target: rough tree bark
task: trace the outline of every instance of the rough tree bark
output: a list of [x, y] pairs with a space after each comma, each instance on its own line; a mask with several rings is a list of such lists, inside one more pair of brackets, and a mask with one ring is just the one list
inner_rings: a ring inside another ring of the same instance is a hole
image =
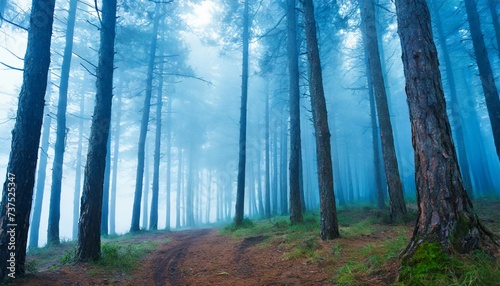
[[55, 147], [55, 152], [52, 170], [52, 180], [49, 211], [49, 218], [47, 236], [47, 243], [50, 245], [56, 245], [60, 243], [59, 232], [61, 188], [63, 173], [63, 164], [67, 132], [66, 123], [66, 115], [68, 91], [73, 45], [73, 38], [76, 16], [77, 6], [78, 0], [71, 0], [68, 14], [64, 53], [61, 71], [57, 116], [57, 125]]
[[304, 11], [304, 19], [307, 48], [307, 54], [309, 65], [309, 84], [314, 127], [315, 127], [319, 190], [320, 194], [321, 240], [327, 240], [336, 238], [340, 236], [339, 232], [335, 201], [331, 154], [330, 135], [328, 124], [327, 112], [322, 79], [322, 74], [316, 30], [316, 23], [314, 13], [314, 8], [312, 0], [302, 0]]
[[[104, 180], [103, 189], [102, 203], [101, 226], [101, 235], [108, 235], [109, 219], [109, 195], [110, 183], [111, 161], [111, 136], [113, 135], [108, 135], [106, 157]], [[111, 126], [110, 129], [111, 131]]]
[[243, 49], [242, 56], [243, 54], [242, 67], [242, 89], [240, 113], [239, 147], [239, 160], [238, 167], [237, 188], [237, 192], [234, 222], [236, 226], [240, 225], [243, 221], [244, 211], [245, 184], [246, 147], [247, 104], [248, 98], [248, 64], [249, 50], [248, 52], [249, 44], [249, 0], [245, 0], [243, 14], [243, 33], [242, 37]]
[[370, 75], [374, 90], [380, 132], [386, 177], [390, 201], [391, 217], [393, 220], [401, 217], [407, 212], [403, 194], [402, 185], [400, 177], [394, 143], [393, 132], [390, 117], [381, 63], [378, 44], [375, 16], [375, 8], [373, 0], [360, 0], [363, 21], [363, 27], [365, 31], [363, 34], [366, 42], [366, 50], [368, 54], [368, 59], [370, 67]]
[[90, 134], [89, 144], [85, 171], [79, 223], [78, 242], [76, 255], [76, 259], [80, 261], [95, 260], [99, 259], [100, 255], [100, 223], [102, 207], [102, 198], [107, 147], [110, 125], [113, 88], [114, 56], [114, 48], [116, 17], [116, 0], [102, 1], [102, 18], [100, 30], [100, 41], [99, 58], [97, 70], [96, 91], [96, 98]]
[[418, 217], [411, 241], [404, 252], [403, 264], [408, 262], [417, 248], [424, 243], [438, 243], [443, 250], [447, 252], [457, 251], [463, 253], [479, 248], [489, 234], [482, 225], [474, 211], [472, 203], [463, 187], [450, 127], [447, 115], [436, 48], [433, 39], [428, 8], [425, 0], [396, 0], [398, 31], [401, 40], [402, 54], [406, 84], [407, 101], [409, 106], [412, 131], [412, 143], [415, 150], [415, 171], [417, 190]]
[[152, 38], [150, 46], [146, 84], [146, 93], [144, 101], [138, 147], [138, 161], [136, 175], [136, 181], [130, 231], [135, 232], [140, 230], [141, 201], [142, 197], [144, 174], [144, 162], [146, 139], [149, 120], [152, 90], [153, 72], [154, 72], [156, 48], [157, 45], [158, 29], [160, 18], [160, 4], [158, 1], [155, 8]]
[[[51, 123], [52, 122], [49, 108], [46, 105], [45, 110], [45, 115], [43, 121], [43, 131], [41, 141], [38, 170], [36, 180], [36, 190], [34, 202], [32, 218], [29, 232], [29, 248], [38, 248], [39, 232], [43, 200], [47, 166], [49, 142]], [[47, 85], [46, 97], [50, 100], [51, 89], [50, 78], [50, 71], [48, 77], [49, 79]]]
[[481, 25], [477, 9], [476, 0], [464, 0], [473, 44], [475, 57], [477, 64], [480, 78], [484, 93], [485, 100], [491, 124], [497, 155], [500, 161], [500, 100], [498, 91], [496, 86], [495, 81], [481, 29]]
[[297, 33], [296, 0], [287, 0], [287, 9], [286, 13], [287, 21], [287, 50], [289, 78], [289, 95], [290, 129], [290, 157], [289, 162], [290, 208], [290, 223], [295, 224], [303, 221], [302, 210], [300, 196], [300, 164], [301, 156], [300, 109], [299, 71], [298, 62], [299, 53], [298, 52]]
[[[38, 150], [39, 146], [44, 106], [44, 99], [47, 83], [47, 76], [50, 63], [50, 49], [54, 8], [54, 0], [33, 0], [30, 18], [30, 27], [28, 31], [28, 39], [24, 63], [23, 82], [19, 96], [16, 120], [12, 134], [11, 148], [0, 208], [0, 281], [7, 276], [12, 277], [25, 274], [25, 261], [29, 223], [32, 201]], [[13, 239], [15, 243], [14, 248], [9, 244]], [[14, 266], [8, 259], [15, 259]]]

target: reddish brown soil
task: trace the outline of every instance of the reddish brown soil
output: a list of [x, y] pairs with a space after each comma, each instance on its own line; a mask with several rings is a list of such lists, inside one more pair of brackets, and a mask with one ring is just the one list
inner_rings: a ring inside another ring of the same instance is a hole
[[[142, 239], [164, 241], [159, 247], [147, 255], [138, 269], [128, 274], [114, 273], [96, 274], [95, 265], [80, 264], [62, 267], [56, 270], [42, 271], [25, 278], [16, 278], [11, 285], [26, 285], [30, 286], [53, 285], [75, 286], [92, 285], [229, 285], [233, 286], [244, 285], [332, 285], [331, 279], [335, 274], [336, 269], [345, 264], [347, 260], [358, 259], [354, 257], [344, 257], [340, 255], [334, 264], [317, 259], [313, 260], [306, 257], [291, 258], [284, 254], [291, 251], [290, 246], [276, 240], [266, 241], [267, 237], [261, 236], [245, 238], [232, 238], [228, 236], [218, 234], [218, 230], [203, 229], [174, 232], [169, 232], [146, 234], [137, 237], [138, 241]], [[344, 238], [331, 242], [323, 242], [318, 238], [319, 247], [325, 249], [331, 249], [334, 243], [339, 243], [344, 249], [360, 247], [366, 244], [382, 239], [385, 234], [380, 234], [354, 239]], [[386, 285], [394, 281], [398, 265], [395, 261], [388, 264], [382, 269], [383, 273], [380, 277], [368, 277], [361, 285]], [[172, 239], [165, 244], [167, 238]]]
[[235, 240], [219, 234], [214, 230], [190, 230], [192, 231], [174, 232], [165, 235], [171, 237], [172, 241], [163, 245], [145, 259], [140, 270], [135, 271], [127, 277], [105, 276], [94, 277], [87, 272], [87, 267], [80, 265], [69, 267], [64, 267], [58, 270], [38, 273], [34, 276], [17, 280], [14, 284], [25, 285], [104, 285], [108, 284], [127, 285], [316, 285], [327, 278], [316, 265], [298, 264], [293, 261], [285, 261], [278, 249], [260, 249], [255, 246], [264, 239], [264, 237], [257, 237]]

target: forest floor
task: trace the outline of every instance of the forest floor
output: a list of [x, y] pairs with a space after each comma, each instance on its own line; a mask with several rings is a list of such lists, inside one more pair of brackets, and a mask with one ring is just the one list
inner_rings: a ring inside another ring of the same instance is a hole
[[[409, 241], [414, 225], [415, 209], [406, 222], [395, 224], [386, 223], [388, 213], [369, 207], [354, 207], [338, 212], [342, 238], [330, 241], [320, 241], [318, 213], [308, 213], [303, 224], [291, 226], [286, 217], [255, 221], [246, 220], [246, 228], [235, 230], [230, 226], [223, 229], [196, 229], [180, 231], [149, 231], [103, 238], [102, 258], [99, 262], [80, 264], [73, 263], [75, 242], [63, 243], [59, 246], [37, 249], [28, 253], [27, 266], [28, 276], [10, 281], [10, 285], [207, 285], [389, 285], [395, 284], [399, 270], [399, 255]], [[474, 202], [479, 215], [496, 234], [500, 234], [500, 200], [483, 200]], [[498, 260], [493, 263], [493, 279], [500, 277]]]

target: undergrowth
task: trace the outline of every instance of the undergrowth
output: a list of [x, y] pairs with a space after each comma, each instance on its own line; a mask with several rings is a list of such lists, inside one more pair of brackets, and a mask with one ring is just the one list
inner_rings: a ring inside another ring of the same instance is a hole
[[482, 251], [477, 251], [470, 255], [449, 255], [443, 252], [438, 243], [422, 243], [417, 249], [412, 257], [403, 261], [403, 266], [400, 272], [399, 281], [399, 285], [434, 285], [438, 286], [443, 285], [498, 285], [500, 278], [500, 267], [493, 258]]
[[222, 234], [229, 235], [237, 239], [260, 236], [268, 237], [260, 245], [278, 247], [283, 253], [283, 259], [296, 260], [301, 263], [320, 263], [330, 275], [329, 282], [335, 285], [380, 285], [387, 284], [403, 286], [418, 285], [493, 285], [500, 280], [500, 270], [498, 264], [487, 255], [481, 252], [459, 257], [451, 257], [437, 253], [432, 245], [424, 249], [415, 257], [414, 264], [401, 267], [400, 255], [410, 241], [412, 231], [417, 215], [416, 208], [408, 208], [408, 214], [396, 221], [391, 221], [389, 210], [380, 210], [370, 206], [342, 208], [337, 212], [341, 238], [326, 242], [319, 239], [320, 227], [319, 213], [312, 212], [304, 214], [304, 222], [292, 225], [286, 215], [263, 220], [245, 220], [242, 226], [237, 228], [232, 224], [221, 230]]

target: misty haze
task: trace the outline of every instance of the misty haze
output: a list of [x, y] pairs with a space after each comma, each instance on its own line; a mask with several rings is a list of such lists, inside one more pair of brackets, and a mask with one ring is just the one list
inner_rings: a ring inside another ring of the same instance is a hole
[[496, 0], [276, 0], [96, 0], [0, 0], [0, 146], [0, 173], [5, 174], [0, 213], [0, 281], [14, 285], [494, 285], [500, 281], [500, 97], [500, 2]]

